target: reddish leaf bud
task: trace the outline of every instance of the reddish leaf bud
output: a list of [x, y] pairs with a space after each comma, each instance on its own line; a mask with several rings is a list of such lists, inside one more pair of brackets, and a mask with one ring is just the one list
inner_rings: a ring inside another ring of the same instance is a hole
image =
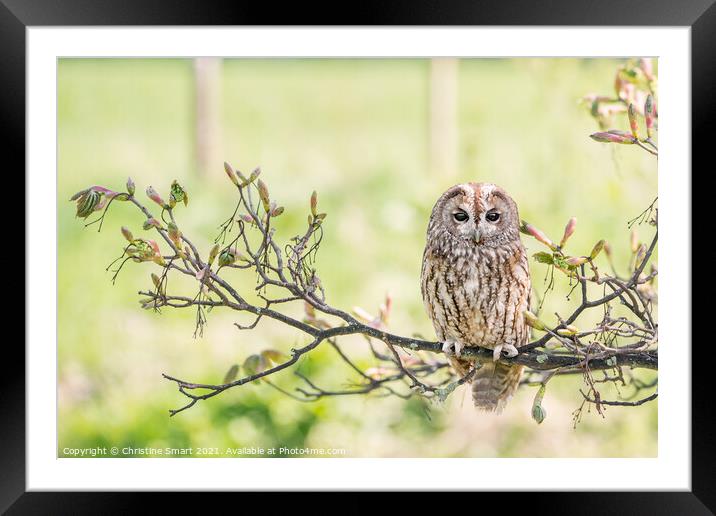
[[167, 208], [168, 206], [167, 205], [157, 192], [152, 186], [148, 186], [146, 190], [146, 193], [149, 198], [163, 208]]
[[311, 196], [310, 201], [311, 214], [315, 217], [317, 214], [317, 193], [314, 189]]
[[628, 117], [632, 136], [637, 139], [639, 138], [638, 129], [638, 124], [636, 111], [633, 104], [630, 103], [628, 109]]
[[156, 219], [152, 217], [147, 219], [146, 219], [143, 225], [143, 229], [145, 230], [149, 230], [153, 227], [158, 229], [162, 229], [162, 226], [160, 222]]
[[638, 235], [635, 229], [634, 228], [631, 232], [630, 237], [630, 246], [632, 253], [636, 253], [636, 250], [637, 252], [639, 246]]
[[270, 204], [269, 193], [268, 189], [266, 185], [263, 181], [259, 179], [257, 184], [260, 198], [262, 202], [264, 209], [267, 213], [270, 211]]
[[644, 108], [647, 137], [651, 139], [655, 122], [655, 118], [654, 101], [652, 95], [648, 95], [647, 99], [646, 99]]
[[523, 222], [521, 228], [520, 228], [522, 232], [527, 234], [533, 237], [540, 242], [549, 247], [553, 250], [557, 250], [557, 246], [540, 230], [534, 226], [524, 221]]
[[227, 175], [232, 182], [233, 183], [238, 187], [239, 186], [239, 182], [233, 168], [232, 167], [229, 163], [225, 162], [224, 163], [224, 168]]
[[560, 248], [564, 246], [568, 240], [576, 230], [577, 220], [576, 216], [569, 219], [567, 224], [561, 241], [560, 242]]
[[645, 76], [649, 81], [653, 80], [654, 76], [653, 71], [653, 63], [651, 58], [643, 58], [639, 60], [639, 65]]
[[123, 226], [122, 225], [121, 230], [121, 231], [126, 240], [130, 243], [134, 241], [134, 238], [131, 232], [127, 227]]
[[578, 257], [570, 257], [564, 260], [566, 261], [564, 262], [571, 266], [575, 266], [575, 267], [583, 264], [589, 261], [589, 257], [584, 256], [580, 256]]
[[597, 132], [590, 135], [590, 138], [598, 142], [605, 143], [632, 144], [634, 143], [634, 138], [631, 134], [620, 131], [615, 130], [611, 130], [606, 132]]
[[647, 250], [647, 248], [646, 244], [641, 244], [636, 252], [635, 263], [634, 267], [637, 269], [641, 266], [645, 258]]
[[252, 183], [258, 178], [261, 173], [261, 170], [258, 166], [251, 174], [249, 178], [245, 182], [244, 186], [248, 184]]
[[168, 235], [171, 240], [177, 249], [181, 250], [181, 243], [182, 233], [174, 222], [168, 222], [167, 229]]

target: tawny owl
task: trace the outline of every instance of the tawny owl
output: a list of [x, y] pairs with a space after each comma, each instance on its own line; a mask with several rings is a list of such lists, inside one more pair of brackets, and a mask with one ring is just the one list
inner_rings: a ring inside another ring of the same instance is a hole
[[503, 189], [491, 183], [466, 183], [449, 188], [436, 202], [429, 221], [421, 275], [421, 292], [426, 309], [451, 364], [459, 375], [467, 375], [473, 363], [460, 356], [463, 348], [473, 346], [493, 349], [493, 361], [483, 364], [472, 379], [472, 397], [477, 408], [500, 413], [519, 385], [523, 367], [497, 362], [502, 352], [511, 357], [518, 353], [517, 349], [529, 341], [529, 330], [522, 313], [529, 309], [531, 288], [527, 256], [519, 235], [520, 220], [516, 203]]

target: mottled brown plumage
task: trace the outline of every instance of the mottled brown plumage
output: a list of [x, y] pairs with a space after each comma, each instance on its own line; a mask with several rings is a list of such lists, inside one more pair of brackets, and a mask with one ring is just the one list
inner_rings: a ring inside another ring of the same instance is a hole
[[477, 408], [500, 412], [517, 389], [523, 368], [496, 362], [502, 352], [512, 356], [529, 340], [529, 330], [522, 313], [529, 308], [531, 289], [527, 256], [519, 236], [520, 221], [516, 204], [504, 190], [491, 183], [467, 183], [452, 187], [439, 198], [434, 207], [429, 222], [421, 276], [421, 290], [427, 312], [452, 366], [461, 377], [469, 372], [472, 362], [460, 357], [463, 347], [478, 346], [494, 350], [495, 361], [482, 364], [472, 380], [473, 400]]

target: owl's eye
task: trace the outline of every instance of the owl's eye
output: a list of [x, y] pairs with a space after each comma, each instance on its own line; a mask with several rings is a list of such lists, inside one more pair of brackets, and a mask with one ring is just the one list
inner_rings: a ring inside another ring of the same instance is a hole
[[459, 222], [464, 222], [464, 221], [468, 220], [469, 217], [467, 213], [463, 211], [458, 211], [453, 214], [454, 219]]
[[500, 214], [497, 212], [491, 211], [486, 214], [486, 220], [490, 221], [491, 222], [495, 222], [500, 219]]

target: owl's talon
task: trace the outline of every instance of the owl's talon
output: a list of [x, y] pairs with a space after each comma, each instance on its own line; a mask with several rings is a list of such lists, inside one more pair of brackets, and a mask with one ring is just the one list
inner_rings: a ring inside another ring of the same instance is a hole
[[501, 354], [503, 347], [504, 346], [500, 344], [493, 348], [493, 361], [496, 362], [501, 358]]
[[455, 342], [447, 340], [449, 341], [445, 341], [442, 345], [442, 350], [446, 355], [450, 355], [454, 354], [454, 343]]
[[511, 358], [512, 358], [518, 355], [518, 350], [514, 345], [510, 344], [505, 344], [507, 345], [504, 345], [502, 350], [505, 354], [506, 357]]
[[442, 346], [442, 350], [446, 355], [450, 355], [460, 357], [463, 347], [464, 349], [464, 344], [459, 342], [450, 340], [446, 340]]
[[518, 355], [518, 349], [514, 345], [510, 344], [501, 344], [496, 346], [493, 350], [493, 361], [498, 361], [501, 357], [504, 352], [504, 357], [510, 358], [514, 357]]

